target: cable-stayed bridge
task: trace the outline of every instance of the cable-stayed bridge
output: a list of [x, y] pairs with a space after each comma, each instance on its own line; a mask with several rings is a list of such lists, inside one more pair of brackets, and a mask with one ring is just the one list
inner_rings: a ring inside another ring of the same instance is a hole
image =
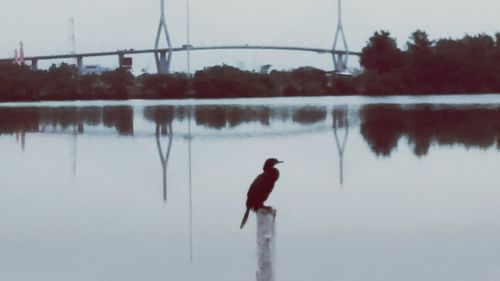
[[[196, 46], [192, 46], [188, 37], [188, 42], [180, 47], [173, 47], [168, 31], [165, 16], [164, 0], [161, 0], [160, 21], [158, 27], [154, 48], [138, 50], [130, 49], [111, 51], [80, 53], [75, 53], [52, 55], [44, 55], [23, 57], [22, 61], [30, 61], [32, 69], [38, 69], [38, 62], [42, 60], [76, 59], [78, 70], [83, 68], [83, 58], [109, 56], [118, 56], [118, 66], [126, 65], [127, 56], [138, 54], [154, 54], [157, 69], [159, 73], [169, 73], [173, 53], [178, 52], [188, 52], [188, 73], [190, 68], [190, 62], [189, 53], [192, 51], [215, 50], [270, 50], [310, 52], [320, 54], [327, 54], [331, 55], [333, 66], [335, 72], [344, 73], [347, 71], [348, 56], [360, 56], [361, 52], [353, 52], [348, 49], [345, 34], [343, 30], [341, 7], [341, 0], [338, 0], [338, 21], [333, 44], [332, 49], [306, 47], [271, 45], [251, 45], [247, 44], [241, 45]], [[0, 59], [0, 62], [20, 62], [16, 54], [16, 58], [10, 58]], [[160, 40], [163, 32], [166, 41], [167, 47], [160, 47]], [[341, 49], [337, 46], [339, 42], [343, 45]], [[189, 36], [189, 19], [188, 21], [188, 34]]]

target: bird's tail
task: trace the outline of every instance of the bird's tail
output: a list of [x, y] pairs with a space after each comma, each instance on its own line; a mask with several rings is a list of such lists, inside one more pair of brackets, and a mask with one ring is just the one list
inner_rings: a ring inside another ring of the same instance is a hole
[[249, 216], [250, 208], [247, 208], [242, 221], [241, 224], [240, 228], [241, 230], [244, 226]]

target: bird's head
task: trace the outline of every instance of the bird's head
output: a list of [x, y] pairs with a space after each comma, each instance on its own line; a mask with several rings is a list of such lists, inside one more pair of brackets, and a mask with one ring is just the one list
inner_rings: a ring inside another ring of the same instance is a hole
[[280, 161], [274, 158], [270, 158], [266, 160], [263, 168], [265, 172], [267, 170], [268, 170], [272, 168], [277, 164], [279, 163], [283, 163], [283, 161]]

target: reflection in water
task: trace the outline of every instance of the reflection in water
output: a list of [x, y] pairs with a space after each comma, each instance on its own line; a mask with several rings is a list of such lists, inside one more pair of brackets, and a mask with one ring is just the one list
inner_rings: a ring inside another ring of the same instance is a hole
[[0, 108], [0, 134], [15, 134], [17, 143], [21, 142], [21, 147], [23, 152], [25, 151], [26, 143], [26, 134], [29, 132], [39, 132], [39, 114], [37, 110], [32, 108]]
[[103, 124], [107, 127], [113, 127], [117, 130], [120, 135], [133, 135], [134, 131], [133, 120], [133, 111], [132, 107], [128, 106], [108, 107], [103, 107], [103, 118], [102, 116]]
[[76, 175], [77, 167], [77, 161], [78, 143], [78, 133], [77, 128], [74, 128], [72, 136], [72, 153], [73, 159], [72, 168], [72, 172], [73, 176]]
[[[413, 148], [415, 155], [425, 156], [432, 144], [447, 145], [459, 144], [469, 147], [487, 148], [495, 145], [500, 149], [500, 110], [498, 106], [484, 106], [419, 105], [403, 106], [391, 104], [371, 104], [362, 106], [358, 113], [361, 121], [360, 132], [373, 152], [378, 155], [389, 156], [401, 138], [405, 137]], [[109, 134], [97, 127], [102, 126], [115, 129], [118, 134], [124, 136], [135, 136], [134, 127], [134, 109], [130, 106], [89, 106], [85, 107], [0, 107], [0, 135], [5, 134], [15, 135], [23, 150], [31, 133], [46, 133], [53, 134], [66, 133], [74, 135], [74, 156], [76, 150], [78, 136], [84, 134]], [[186, 106], [147, 106], [146, 111], [157, 110], [159, 115], [154, 118], [149, 118], [150, 113], [145, 113], [147, 119], [158, 125], [159, 135], [170, 136], [173, 120], [181, 121], [189, 117], [199, 126], [219, 130], [219, 129], [230, 130], [240, 125], [252, 122], [260, 123], [266, 130], [252, 132], [243, 136], [257, 137], [263, 135], [292, 135], [298, 128], [278, 130], [270, 129], [272, 122], [295, 123], [306, 126], [326, 121], [327, 106], [266, 106], [202, 105], [192, 107]], [[347, 117], [338, 106], [333, 113], [333, 127], [340, 158], [343, 157], [348, 130]], [[342, 137], [341, 128], [345, 133]]]
[[73, 155], [72, 172], [73, 176], [75, 176], [77, 171], [78, 148], [78, 138], [79, 134], [83, 134], [84, 132], [84, 127], [82, 123], [78, 122], [77, 124], [73, 126], [72, 139], [72, 157]]
[[327, 113], [326, 108], [324, 107], [306, 107], [304, 108], [300, 108], [296, 110], [293, 114], [292, 119], [295, 122], [306, 125], [311, 124], [322, 122], [326, 119]]
[[[157, 147], [158, 152], [162, 169], [163, 191], [163, 199], [166, 203], [167, 199], [167, 168], [171, 150], [173, 139], [173, 129], [172, 125], [174, 113], [173, 107], [151, 107], [145, 109], [144, 114], [146, 118], [155, 122], [156, 123], [155, 136]], [[161, 144], [161, 140], [160, 136], [164, 136], [167, 135], [167, 149], [164, 155], [163, 149]]]
[[190, 252], [190, 261], [192, 264], [193, 260], [193, 238], [192, 223], [193, 219], [192, 204], [192, 140], [193, 140], [191, 128], [192, 112], [192, 107], [189, 107], [188, 120], [188, 137], [187, 135], [188, 143], [188, 161], [189, 165], [188, 169], [189, 173], [189, 230]]
[[496, 107], [468, 107], [419, 105], [408, 107], [404, 107], [396, 105], [368, 105], [362, 108], [360, 115], [362, 120], [361, 129], [362, 134], [374, 153], [378, 155], [389, 156], [396, 147], [401, 137], [405, 136], [413, 147], [415, 155], [422, 156], [427, 154], [431, 145], [435, 143], [441, 145], [450, 145], [459, 144], [469, 147], [487, 148], [495, 145], [500, 149], [500, 109]]
[[227, 106], [197, 106], [194, 113], [197, 126], [198, 125], [202, 125], [209, 128], [215, 129], [232, 128], [244, 123], [253, 122], [259, 122], [264, 126], [268, 126], [270, 122], [270, 115], [271, 109], [267, 107], [249, 107]]
[[[247, 256], [254, 246], [256, 235], [236, 235], [234, 225], [240, 214], [228, 212], [242, 194], [235, 185], [248, 175], [240, 168], [222, 182], [206, 171], [206, 167], [223, 172], [236, 153], [248, 163], [262, 157], [256, 152], [266, 148], [277, 149], [278, 154], [293, 154], [294, 163], [285, 169], [301, 170], [305, 173], [287, 173], [287, 182], [291, 187], [280, 190], [280, 209], [296, 213], [280, 220], [280, 238], [277, 255], [282, 279], [307, 279], [309, 273], [319, 268], [316, 280], [328, 280], [337, 273], [340, 280], [357, 279], [360, 265], [349, 261], [357, 260], [373, 279], [384, 280], [390, 270], [392, 280], [398, 280], [416, 266], [441, 280], [456, 280], [458, 274], [480, 275], [495, 264], [498, 223], [494, 214], [498, 211], [495, 169], [498, 165], [497, 151], [465, 151], [460, 147], [436, 147], [457, 144], [468, 147], [497, 147], [500, 136], [500, 108], [497, 104], [488, 106], [370, 105], [342, 107], [332, 104], [306, 107], [269, 102], [268, 106], [219, 106], [220, 112], [209, 106], [152, 106], [144, 108], [142, 101], [135, 107], [0, 108], [0, 135], [3, 151], [1, 190], [2, 220], [1, 259], [5, 265], [2, 274], [13, 279], [31, 280], [30, 272], [14, 270], [21, 267], [35, 268], [35, 279], [52, 280], [64, 271], [87, 281], [103, 272], [122, 280], [132, 280], [139, 275], [160, 281], [166, 272], [176, 280], [202, 279], [239, 280], [255, 279], [255, 256]], [[157, 196], [149, 197], [146, 190], [137, 188], [137, 183], [150, 182], [145, 173], [130, 173], [130, 152], [144, 145], [155, 150], [150, 154], [134, 153], [134, 165], [143, 167], [157, 179]], [[418, 160], [404, 152], [391, 159], [379, 159], [372, 154], [391, 155], [397, 146], [408, 143], [418, 156], [433, 152], [433, 157]], [[339, 163], [339, 181], [353, 186], [348, 190], [324, 189], [325, 184], [332, 185], [331, 164]], [[443, 260], [451, 260], [453, 264], [467, 265], [462, 273], [453, 268], [437, 272], [431, 265]], [[77, 157], [80, 171], [85, 166], [85, 177], [62, 177], [56, 173], [62, 167], [77, 169]], [[357, 173], [364, 176], [354, 181], [342, 170], [352, 168], [344, 157], [356, 157]], [[16, 148], [15, 135], [20, 143], [28, 143], [25, 153], [9, 150]], [[397, 233], [397, 246], [389, 249], [385, 246], [394, 244], [393, 237], [371, 233]], [[80, 234], [89, 229], [104, 229], [90, 233], [83, 244]], [[112, 170], [104, 169], [100, 155], [106, 155]], [[300, 187], [310, 182], [309, 174], [315, 182], [305, 194]], [[463, 255], [456, 255], [456, 249], [465, 249], [460, 245], [469, 245]], [[297, 211], [297, 197], [307, 212]], [[452, 169], [438, 169], [449, 163], [455, 158]], [[388, 251], [383, 260], [376, 258], [380, 251]], [[162, 184], [159, 178], [158, 154], [162, 170]], [[314, 221], [335, 221], [335, 224], [318, 224]], [[334, 155], [333, 140], [339, 156], [338, 163]], [[50, 247], [52, 255], [47, 255], [43, 245]], [[172, 178], [185, 173], [187, 168], [189, 177]], [[77, 190], [66, 190], [71, 185], [82, 187]], [[41, 269], [37, 268], [41, 257], [45, 259]], [[316, 237], [305, 244], [303, 237]], [[444, 246], [433, 252], [435, 243]], [[393, 273], [394, 263], [402, 270]], [[217, 206], [203, 203], [217, 200]], [[101, 245], [89, 250], [89, 243]], [[167, 179], [170, 196], [167, 206]], [[199, 182], [211, 188], [192, 185]], [[421, 256], [430, 256], [430, 260], [422, 261]], [[267, 233], [259, 237], [274, 239]], [[65, 237], [65, 243], [59, 243], [61, 235]], [[221, 278], [220, 268], [227, 271]], [[306, 255], [312, 261], [303, 263]], [[53, 153], [60, 148], [66, 153]], [[164, 188], [162, 201], [159, 188]], [[68, 248], [72, 254], [68, 263]], [[471, 246], [470, 240], [480, 241]], [[212, 261], [209, 268], [204, 261]], [[422, 179], [423, 168], [427, 176]], [[57, 270], [43, 271], [47, 267]], [[133, 231], [142, 228], [148, 231]]]
[[23, 152], [25, 151], [26, 141], [26, 132], [24, 131], [18, 131], [20, 132], [16, 132], [16, 141], [17, 143], [21, 142], [21, 148]]
[[[163, 200], [166, 201], [167, 199], [167, 170], [168, 162], [170, 155], [173, 137], [172, 122], [170, 122], [164, 126], [164, 125], [157, 124], [155, 132], [156, 141], [160, 160], [162, 166], [163, 192]], [[166, 153], [163, 157], [163, 152], [160, 140], [160, 135], [168, 135], [168, 143]]]
[[94, 126], [105, 125], [106, 127], [115, 128], [120, 135], [133, 135], [133, 110], [131, 106], [107, 106], [103, 107], [12, 107], [0, 108], [0, 134], [14, 134], [24, 143], [26, 133], [50, 133], [64, 131], [72, 128], [80, 134], [84, 132], [85, 125], [90, 126]]
[[[176, 108], [172, 106], [145, 107], [144, 116], [147, 120], [155, 122], [156, 126], [155, 133], [157, 148], [162, 168], [163, 190], [163, 200], [167, 202], [167, 172], [168, 162], [170, 157], [174, 134], [172, 125], [174, 118], [182, 120], [187, 116], [188, 120], [188, 133], [185, 137], [188, 141], [188, 149], [189, 199], [189, 229], [190, 251], [190, 261], [192, 264], [193, 258], [193, 250], [192, 213], [192, 140], [193, 138], [191, 133], [192, 113], [191, 107], [180, 107]], [[161, 136], [167, 135], [167, 148], [165, 154], [164, 153], [161, 142]]]
[[[332, 114], [333, 126], [333, 130], [339, 157], [339, 171], [340, 185], [343, 186], [343, 159], [346, 146], [348, 138], [349, 129], [348, 110], [348, 106], [344, 107], [338, 107], [333, 110]], [[340, 142], [339, 135], [337, 131], [344, 128], [344, 132], [342, 142]]]

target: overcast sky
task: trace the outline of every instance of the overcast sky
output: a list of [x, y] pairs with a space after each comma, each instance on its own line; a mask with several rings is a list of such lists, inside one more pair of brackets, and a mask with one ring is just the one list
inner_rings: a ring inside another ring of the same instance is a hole
[[[106, 51], [121, 49], [140, 49], [153, 47], [160, 14], [160, 0], [1, 0], [0, 58], [11, 57], [20, 40], [24, 42], [26, 56], [67, 53], [71, 51], [69, 17], [74, 17], [77, 52]], [[191, 0], [191, 45], [257, 44], [303, 46], [331, 48], [337, 21], [337, 0]], [[457, 1], [453, 0], [421, 0], [417, 1], [395, 0], [343, 0], [343, 22], [349, 48], [359, 52], [373, 32], [382, 29], [390, 31], [398, 40], [399, 46], [403, 47], [410, 33], [417, 29], [425, 29], [432, 38], [451, 37], [455, 38], [468, 34], [486, 33], [491, 35], [500, 30], [499, 18], [500, 0]], [[326, 69], [332, 69], [330, 56], [293, 52], [259, 51], [218, 51], [194, 53], [192, 63], [194, 68], [223, 63], [242, 66], [249, 69], [268, 63], [277, 68], [288, 68], [303, 65], [310, 65]], [[186, 0], [165, 0], [167, 24], [175, 47], [186, 43]], [[154, 70], [152, 55], [134, 56], [134, 67]], [[176, 53], [172, 62], [173, 70], [184, 71], [186, 66], [185, 54]], [[116, 67], [117, 57], [87, 60], [83, 63], [98, 63]]]

